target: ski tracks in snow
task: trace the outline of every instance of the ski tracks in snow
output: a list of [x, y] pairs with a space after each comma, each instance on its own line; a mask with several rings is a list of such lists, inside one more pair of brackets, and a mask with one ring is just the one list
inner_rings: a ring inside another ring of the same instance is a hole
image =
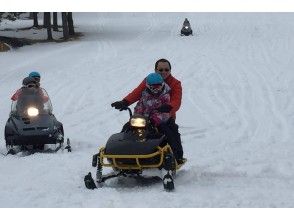
[[[42, 72], [42, 84], [50, 96], [56, 117], [64, 124], [65, 135], [72, 139], [73, 154], [42, 155], [37, 154], [20, 160], [22, 177], [36, 178], [39, 171], [35, 167], [30, 173], [25, 169], [42, 162], [40, 168], [45, 170], [39, 181], [43, 188], [38, 187], [33, 193], [30, 180], [21, 185], [16, 178], [1, 180], [5, 190], [15, 184], [9, 204], [18, 206], [103, 207], [154, 207], [154, 200], [161, 207], [245, 207], [293, 206], [293, 199], [286, 197], [280, 197], [282, 188], [287, 196], [293, 189], [293, 161], [292, 142], [294, 119], [294, 104], [292, 100], [294, 89], [293, 59], [290, 55], [294, 47], [294, 41], [291, 37], [293, 32], [293, 25], [285, 22], [294, 19], [290, 15], [219, 13], [88, 13], [84, 19], [85, 14], [76, 14], [78, 30], [85, 33], [81, 40], [65, 43], [61, 46], [56, 44], [50, 44], [50, 50], [44, 50], [45, 45], [28, 46], [15, 53], [7, 53], [7, 66], [5, 70], [3, 94], [7, 95], [16, 84], [15, 80], [21, 80], [25, 73], [33, 69]], [[162, 184], [156, 184], [146, 188], [134, 186], [117, 188], [120, 183], [112, 182], [104, 189], [89, 193], [83, 188], [83, 177], [90, 169], [91, 155], [97, 152], [97, 147], [104, 144], [111, 134], [119, 131], [128, 118], [127, 112], [118, 112], [110, 107], [111, 103], [122, 98], [144, 79], [147, 74], [154, 71], [154, 62], [161, 57], [171, 60], [173, 74], [183, 83], [183, 97], [181, 109], [177, 114], [177, 122], [180, 127], [185, 155], [189, 162], [177, 173], [175, 194], [162, 194]], [[189, 17], [195, 36], [179, 37], [181, 25], [185, 17]], [[1, 161], [6, 173], [16, 172], [13, 167], [16, 159], [8, 156]], [[28, 199], [15, 204], [17, 195], [25, 189], [29, 191], [25, 195]], [[53, 194], [47, 202], [41, 199], [46, 188]], [[10, 100], [1, 100], [1, 106], [10, 106]], [[49, 163], [52, 170], [47, 171], [43, 160]], [[7, 120], [6, 115], [2, 114], [1, 119], [3, 126]], [[56, 175], [58, 188], [54, 187]], [[67, 185], [63, 185], [64, 177]]]

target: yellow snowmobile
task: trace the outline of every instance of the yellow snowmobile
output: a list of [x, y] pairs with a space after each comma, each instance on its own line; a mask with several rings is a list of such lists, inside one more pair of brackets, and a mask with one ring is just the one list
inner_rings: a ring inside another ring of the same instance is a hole
[[[165, 175], [161, 178], [165, 190], [169, 191], [174, 189], [174, 183], [173, 178], [176, 172], [186, 161], [182, 164], [178, 164], [175, 159], [171, 148], [167, 142], [166, 137], [157, 130], [150, 122], [147, 118], [137, 115], [132, 115], [132, 111], [129, 107], [128, 109], [130, 116], [130, 120], [123, 128], [122, 132], [114, 134], [109, 138], [105, 146], [100, 148], [97, 154], [93, 155], [92, 166], [97, 168], [96, 175], [96, 185], [90, 173], [84, 177], [85, 186], [89, 189], [94, 189], [98, 187], [102, 187], [102, 183], [108, 179], [120, 176], [130, 177], [141, 176], [142, 172], [147, 169], [155, 169], [153, 168], [163, 169], [166, 171]], [[113, 173], [106, 175], [102, 175], [102, 171], [103, 167], [113, 167]]]

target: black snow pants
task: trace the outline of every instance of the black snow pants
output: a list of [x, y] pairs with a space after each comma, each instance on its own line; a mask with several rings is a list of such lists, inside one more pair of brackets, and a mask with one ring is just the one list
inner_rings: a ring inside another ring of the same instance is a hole
[[183, 149], [182, 147], [180, 134], [178, 128], [178, 126], [173, 118], [170, 118], [167, 122], [163, 123], [160, 124], [158, 128], [160, 132], [164, 134], [166, 136], [167, 140], [167, 141], [171, 147], [175, 157], [177, 160], [183, 158]]

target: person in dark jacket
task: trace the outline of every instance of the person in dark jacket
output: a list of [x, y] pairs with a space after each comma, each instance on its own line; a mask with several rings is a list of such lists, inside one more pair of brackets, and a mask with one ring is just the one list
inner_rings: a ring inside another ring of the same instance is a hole
[[[170, 88], [170, 103], [161, 105], [158, 109], [159, 112], [163, 112], [170, 113], [171, 117], [167, 122], [161, 124], [160, 130], [167, 136], [172, 137], [172, 141], [175, 146], [176, 152], [174, 152], [178, 163], [183, 163], [185, 159], [183, 157], [183, 151], [180, 134], [178, 129], [178, 125], [175, 123], [176, 115], [176, 111], [178, 111], [181, 105], [182, 95], [182, 89], [181, 82], [174, 77], [171, 73], [171, 65], [169, 61], [165, 59], [158, 59], [155, 64], [155, 72], [159, 73], [163, 77], [164, 81]], [[125, 109], [130, 105], [138, 101], [141, 97], [143, 91], [147, 88], [146, 83], [146, 77], [138, 86], [121, 101], [117, 101], [111, 104], [111, 106], [121, 111]]]
[[[28, 82], [30, 82], [36, 86], [36, 87], [40, 87], [40, 79], [41, 77], [39, 73], [35, 71], [29, 73], [28, 77], [24, 78], [22, 85], [26, 87], [28, 84]], [[21, 91], [21, 89], [19, 89], [12, 95], [11, 99], [12, 101], [16, 101], [18, 98]]]
[[22, 83], [22, 87], [16, 91], [12, 97], [11, 98], [12, 101], [17, 101], [20, 95], [21, 95], [24, 88], [31, 88], [36, 90], [40, 94], [43, 99], [43, 102], [46, 103], [49, 99], [50, 98], [46, 95], [44, 93], [41, 87], [40, 86], [39, 82], [35, 77], [31, 77], [29, 76], [25, 78], [24, 78]]

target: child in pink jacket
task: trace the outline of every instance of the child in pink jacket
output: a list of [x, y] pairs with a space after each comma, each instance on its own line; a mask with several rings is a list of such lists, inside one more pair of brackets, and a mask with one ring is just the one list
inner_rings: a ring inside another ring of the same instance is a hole
[[157, 109], [161, 107], [162, 105], [171, 103], [170, 102], [170, 87], [164, 82], [162, 77], [160, 74], [156, 73], [150, 73], [146, 78], [146, 89], [142, 92], [140, 100], [138, 102], [135, 107], [134, 112], [136, 114], [142, 115], [150, 119], [152, 123], [156, 126], [159, 126], [162, 122], [166, 122], [171, 116], [169, 112], [159, 112]]

